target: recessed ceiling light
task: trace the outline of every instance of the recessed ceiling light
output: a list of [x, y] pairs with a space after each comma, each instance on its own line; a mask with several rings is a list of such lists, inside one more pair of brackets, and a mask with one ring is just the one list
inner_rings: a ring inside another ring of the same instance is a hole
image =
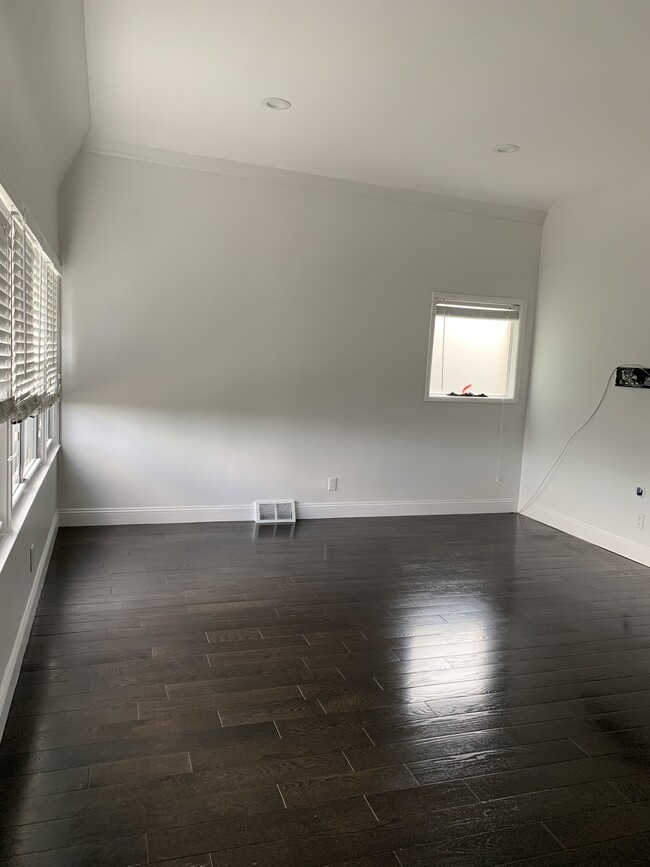
[[498, 144], [494, 146], [493, 145], [492, 150], [498, 153], [503, 153], [507, 154], [516, 152], [520, 150], [520, 146], [513, 144]]
[[282, 98], [274, 97], [268, 97], [263, 100], [262, 104], [266, 107], [273, 110], [286, 110], [291, 108], [291, 103], [287, 100]]

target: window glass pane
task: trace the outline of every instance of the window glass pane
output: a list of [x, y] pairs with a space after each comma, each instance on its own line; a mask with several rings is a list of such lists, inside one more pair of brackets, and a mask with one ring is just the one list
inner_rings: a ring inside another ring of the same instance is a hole
[[12, 493], [14, 493], [20, 484], [21, 476], [21, 424], [11, 424], [11, 449], [12, 453], [11, 470], [11, 475]]
[[22, 422], [23, 474], [23, 479], [37, 458], [37, 435], [38, 419], [34, 417], [29, 417]]
[[47, 417], [46, 421], [47, 439], [48, 446], [52, 445], [57, 440], [58, 434], [58, 423], [59, 403], [57, 402], [49, 407], [46, 412]]
[[440, 314], [435, 317], [434, 336], [430, 388], [430, 394], [460, 394], [467, 386], [472, 393], [493, 396], [509, 396], [509, 371], [510, 349], [513, 344], [513, 329], [517, 329], [517, 323], [507, 319], [478, 318]]

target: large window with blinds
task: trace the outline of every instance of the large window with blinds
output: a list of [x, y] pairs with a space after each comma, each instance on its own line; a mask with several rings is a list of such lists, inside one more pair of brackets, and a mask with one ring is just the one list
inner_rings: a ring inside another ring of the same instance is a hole
[[57, 268], [6, 193], [0, 188], [0, 430], [6, 428], [8, 463], [10, 467], [7, 478], [14, 504], [22, 493], [38, 465], [46, 456], [58, 429], [58, 403], [61, 390], [59, 336], [59, 307], [60, 277]]
[[429, 400], [443, 399], [512, 401], [516, 399], [519, 361], [526, 307], [524, 300], [467, 296], [433, 296], [430, 341], [425, 398]]

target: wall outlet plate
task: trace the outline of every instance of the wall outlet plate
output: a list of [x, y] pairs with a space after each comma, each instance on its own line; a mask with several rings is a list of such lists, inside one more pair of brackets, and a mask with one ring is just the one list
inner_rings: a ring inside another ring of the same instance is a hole
[[635, 367], [618, 367], [616, 373], [615, 385], [619, 387], [642, 388], [650, 389], [650, 363], [647, 368]]

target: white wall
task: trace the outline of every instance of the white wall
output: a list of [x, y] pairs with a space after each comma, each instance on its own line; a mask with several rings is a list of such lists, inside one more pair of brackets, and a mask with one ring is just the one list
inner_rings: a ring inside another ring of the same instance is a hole
[[[555, 206], [549, 214], [544, 228], [534, 353], [522, 475], [521, 504], [528, 500], [572, 433], [588, 418], [600, 399], [608, 376], [615, 366], [633, 363], [650, 366], [650, 208], [650, 173]], [[650, 500], [640, 500], [634, 495], [637, 483], [650, 487], [650, 458], [647, 445], [650, 428], [650, 392], [611, 387], [598, 414], [577, 439], [528, 514], [608, 548], [650, 564]], [[648, 512], [645, 530], [635, 529], [637, 513]]]
[[85, 47], [83, 0], [0, 0], [0, 165], [9, 177], [12, 195], [22, 200], [16, 204], [26, 205], [32, 216], [32, 229], [40, 229], [53, 248], [57, 249], [57, 194], [63, 177], [88, 132], [90, 122]]
[[[423, 401], [432, 290], [533, 298], [537, 280], [541, 226], [370, 198], [81, 153], [62, 190], [62, 251], [66, 276], [63, 316], [64, 367], [63, 456], [61, 491], [62, 520], [163, 520], [204, 517], [249, 517], [249, 504], [256, 498], [291, 495], [304, 505], [302, 515], [512, 509], [518, 491], [524, 403], [505, 407], [502, 482], [497, 483], [500, 405], [456, 405]], [[327, 494], [327, 476], [339, 476], [339, 491]]]

